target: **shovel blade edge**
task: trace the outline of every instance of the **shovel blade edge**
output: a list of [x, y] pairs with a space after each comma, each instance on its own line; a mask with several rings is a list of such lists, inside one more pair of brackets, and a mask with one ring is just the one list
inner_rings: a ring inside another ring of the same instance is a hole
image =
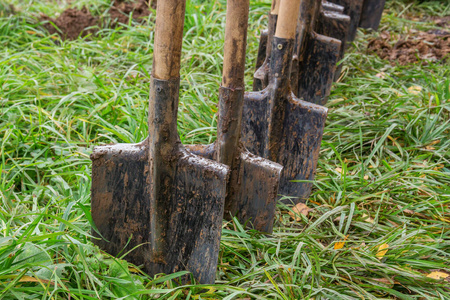
[[224, 202], [226, 194], [226, 183], [229, 171], [225, 166], [188, 153], [182, 149], [177, 162], [175, 178], [170, 198], [166, 199], [167, 205], [158, 213], [165, 215], [166, 224], [158, 224], [167, 229], [162, 238], [166, 240], [167, 249], [162, 249], [163, 257], [152, 257], [150, 244], [152, 214], [150, 208], [150, 197], [149, 184], [151, 173], [149, 169], [147, 144], [145, 142], [138, 144], [124, 144], [96, 147], [91, 157], [93, 162], [92, 177], [92, 217], [100, 236], [93, 229], [94, 243], [107, 252], [114, 256], [131, 251], [123, 258], [137, 265], [143, 265], [145, 271], [153, 275], [160, 273], [171, 273], [188, 269], [200, 283], [210, 284], [214, 282], [220, 241]]

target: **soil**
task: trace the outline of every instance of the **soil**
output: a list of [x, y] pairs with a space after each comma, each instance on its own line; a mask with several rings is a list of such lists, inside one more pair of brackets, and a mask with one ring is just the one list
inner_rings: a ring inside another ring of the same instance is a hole
[[[41, 17], [41, 20], [46, 21], [51, 21], [59, 28], [59, 32], [50, 22], [46, 22], [43, 26], [48, 30], [50, 34], [58, 33], [63, 39], [68, 39], [72, 40], [77, 38], [81, 35], [83, 37], [89, 34], [95, 34], [97, 30], [95, 26], [99, 24], [99, 18], [92, 16], [88, 9], [84, 6], [81, 10], [71, 8], [66, 10], [56, 19], [52, 19], [45, 15]], [[88, 28], [93, 26], [95, 28]]]
[[434, 16], [433, 21], [437, 26], [444, 27], [450, 27], [450, 16], [446, 16], [442, 17], [435, 17]]
[[[98, 17], [91, 15], [90, 11], [85, 6], [80, 10], [71, 8], [64, 11], [58, 18], [54, 19], [44, 15], [41, 16], [40, 20], [44, 22], [43, 26], [48, 30], [50, 34], [58, 33], [62, 39], [67, 39], [72, 40], [76, 39], [80, 36], [83, 37], [90, 34], [95, 34], [99, 28], [104, 26], [104, 22]], [[151, 12], [149, 8], [149, 2], [154, 9], [156, 6], [156, 0], [137, 0], [133, 2], [122, 0], [115, 0], [109, 11], [110, 20], [109, 27], [117, 27], [120, 23], [127, 24], [131, 14], [134, 20], [143, 22], [145, 18], [149, 16]], [[58, 27], [58, 31], [50, 22], [50, 21]]]
[[[141, 21], [149, 16], [150, 12], [149, 7], [149, 0], [140, 0], [133, 2], [129, 2], [122, 0], [116, 0], [111, 8], [109, 12], [110, 13], [110, 17], [112, 21], [112, 25], [115, 26], [119, 23], [123, 23], [124, 24], [128, 23], [129, 17], [131, 13], [134, 21]], [[151, 1], [151, 7], [156, 8], [156, 0]]]
[[382, 32], [379, 38], [369, 41], [368, 48], [368, 52], [375, 53], [381, 58], [388, 60], [394, 64], [406, 65], [407, 64], [420, 62], [426, 64], [430, 62], [439, 61], [446, 62], [450, 57], [450, 31], [444, 30], [431, 30], [427, 32], [414, 32], [405, 37], [400, 37], [400, 39], [393, 39], [390, 33], [386, 31]]

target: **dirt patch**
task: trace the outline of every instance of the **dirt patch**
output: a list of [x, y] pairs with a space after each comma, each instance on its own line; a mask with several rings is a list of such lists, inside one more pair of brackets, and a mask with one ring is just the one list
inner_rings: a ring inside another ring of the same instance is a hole
[[435, 24], [440, 27], [450, 27], [450, 16], [445, 16], [443, 17], [433, 17], [432, 19]]
[[[90, 34], [95, 34], [100, 27], [104, 27], [107, 22], [91, 14], [89, 10], [85, 7], [80, 10], [71, 8], [64, 11], [58, 18], [54, 19], [42, 14], [39, 20], [44, 21], [43, 26], [48, 30], [50, 34], [58, 33], [62, 39], [67, 39], [72, 40], [76, 39], [80, 36], [83, 37]], [[117, 27], [120, 23], [127, 24], [130, 16], [137, 22], [142, 22], [151, 14], [150, 6], [156, 9], [156, 0], [139, 0], [132, 2], [124, 0], [115, 0], [109, 11], [109, 17], [111, 21], [108, 23], [109, 27]], [[54, 25], [58, 28], [57, 30]]]
[[133, 2], [129, 2], [122, 0], [116, 0], [111, 8], [109, 12], [112, 23], [113, 27], [119, 23], [127, 24], [129, 17], [132, 13], [133, 20], [138, 21], [142, 21], [150, 15], [149, 2], [153, 8], [156, 8], [156, 0], [151, 1], [145, 0], [140, 0]]
[[[95, 27], [99, 24], [99, 18], [92, 16], [88, 9], [84, 6], [81, 10], [71, 8], [66, 10], [56, 19], [52, 19], [47, 16], [43, 15], [40, 20], [46, 21], [50, 21], [43, 25], [49, 32], [51, 34], [57, 33], [64, 39], [68, 39], [72, 40], [77, 38], [80, 36], [84, 37], [89, 34], [95, 34], [97, 30]], [[53, 26], [56, 25], [57, 29]], [[50, 23], [51, 21], [54, 25]], [[95, 28], [88, 28], [93, 27]]]
[[394, 64], [396, 63], [403, 65], [420, 62], [426, 64], [430, 62], [440, 61], [444, 62], [448, 60], [450, 56], [450, 32], [443, 30], [431, 30], [428, 32], [416, 32], [408, 35], [407, 37], [393, 38], [390, 33], [386, 31], [381, 33], [379, 38], [369, 41], [368, 48], [368, 53], [376, 53], [380, 58], [388, 60]]

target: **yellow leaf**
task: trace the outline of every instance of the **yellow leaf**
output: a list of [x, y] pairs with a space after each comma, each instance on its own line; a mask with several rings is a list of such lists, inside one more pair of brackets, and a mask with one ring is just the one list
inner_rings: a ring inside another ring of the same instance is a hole
[[369, 216], [365, 214], [362, 215], [363, 220], [369, 223], [374, 224], [374, 219]]
[[346, 236], [345, 237], [343, 241], [338, 241], [340, 242], [335, 243], [334, 248], [336, 250], [342, 249], [343, 248], [348, 237], [348, 235]]
[[412, 86], [408, 88], [408, 92], [411, 94], [417, 95], [420, 94], [421, 90], [422, 92], [422, 88], [419, 86]]
[[445, 272], [434, 271], [427, 275], [427, 277], [432, 278], [437, 280], [444, 279], [445, 279], [450, 276], [450, 274], [444, 273]]
[[382, 259], [384, 257], [388, 250], [389, 246], [389, 245], [385, 243], [385, 244], [380, 245], [378, 249], [378, 251], [376, 255], [377, 258]]
[[308, 206], [303, 203], [299, 203], [292, 208], [292, 213], [290, 210], [289, 214], [291, 217], [297, 221], [301, 221], [301, 217], [299, 215], [301, 214], [305, 216], [307, 216], [309, 212], [311, 210]]
[[334, 169], [336, 170], [334, 171], [336, 171], [341, 174], [342, 174], [342, 168], [338, 167]]
[[46, 280], [44, 279], [40, 279], [33, 277], [25, 275], [19, 279], [19, 282], [38, 282], [42, 284], [50, 284], [48, 283], [54, 284], [53, 281]]

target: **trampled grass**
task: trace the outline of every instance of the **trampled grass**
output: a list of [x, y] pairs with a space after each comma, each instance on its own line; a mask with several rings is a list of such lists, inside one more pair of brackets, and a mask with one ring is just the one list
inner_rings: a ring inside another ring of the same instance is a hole
[[[0, 180], [0, 299], [397, 299], [450, 299], [449, 277], [450, 231], [450, 64], [437, 63], [393, 66], [366, 51], [367, 40], [379, 34], [361, 31], [345, 58], [342, 78], [335, 85], [328, 106], [330, 110], [322, 148], [314, 193], [306, 204], [311, 210], [307, 216], [300, 215], [296, 221], [288, 213], [290, 208], [279, 205], [274, 235], [264, 236], [235, 222], [224, 223], [216, 286], [193, 285], [179, 286], [176, 278], [183, 273], [151, 277], [119, 258], [112, 257], [102, 252], [90, 242], [90, 153], [93, 146], [105, 143], [138, 142], [146, 136], [150, 70], [152, 62], [153, 22], [144, 25], [131, 23], [115, 29], [103, 28], [98, 36], [64, 42], [47, 34], [33, 16], [41, 12], [52, 16], [70, 6], [67, 1], [31, 1], [9, 0], [16, 8], [16, 14], [10, 15], [1, 3], [0, 34], [0, 143], [1, 147]], [[182, 86], [179, 116], [179, 132], [184, 143], [209, 143], [215, 139], [217, 93], [221, 75], [225, 1], [197, 1], [188, 2], [182, 64]], [[380, 30], [405, 33], [412, 28], [423, 30], [434, 28], [433, 23], [424, 19], [428, 15], [450, 15], [450, 5], [442, 1], [402, 1], [388, 1]], [[251, 1], [247, 73], [247, 86], [250, 88], [259, 30], [265, 27], [269, 1]], [[101, 14], [111, 5], [107, 0], [77, 1], [76, 6], [89, 5], [94, 13]], [[405, 18], [415, 15], [420, 21]]]

